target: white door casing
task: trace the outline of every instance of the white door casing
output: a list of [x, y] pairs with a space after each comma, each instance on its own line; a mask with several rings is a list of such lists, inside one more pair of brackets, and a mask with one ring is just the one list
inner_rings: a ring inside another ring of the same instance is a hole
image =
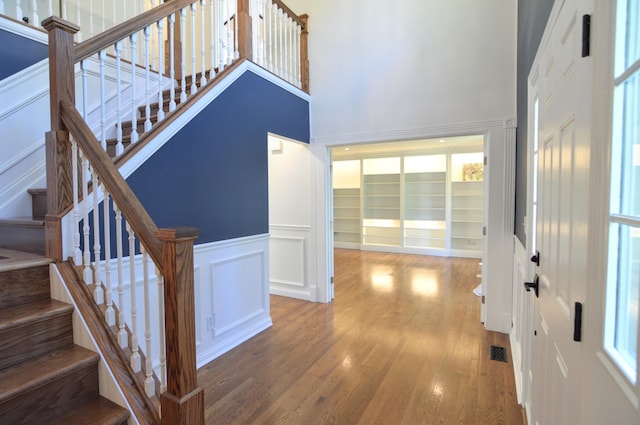
[[539, 139], [537, 199], [538, 205], [536, 232], [540, 263], [536, 270], [539, 280], [539, 296], [534, 303], [534, 323], [535, 335], [532, 342], [532, 387], [530, 420], [532, 424], [582, 424], [582, 411], [583, 342], [574, 340], [574, 326], [578, 304], [584, 305], [588, 263], [587, 256], [589, 208], [589, 195], [591, 79], [592, 58], [581, 57], [582, 15], [589, 12], [589, 1], [565, 0], [555, 3], [542, 40], [530, 77], [530, 90], [539, 95]]

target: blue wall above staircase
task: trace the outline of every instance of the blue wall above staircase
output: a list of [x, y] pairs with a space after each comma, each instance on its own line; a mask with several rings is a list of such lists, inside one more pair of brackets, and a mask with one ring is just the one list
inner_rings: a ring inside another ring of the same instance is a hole
[[267, 132], [309, 143], [309, 102], [251, 72], [247, 71], [203, 110], [128, 178], [128, 182], [159, 227], [194, 226], [201, 231], [197, 244], [268, 233], [268, 169]]
[[1, 80], [44, 59], [48, 56], [48, 46], [46, 45], [12, 33], [4, 30], [0, 30], [0, 80]]

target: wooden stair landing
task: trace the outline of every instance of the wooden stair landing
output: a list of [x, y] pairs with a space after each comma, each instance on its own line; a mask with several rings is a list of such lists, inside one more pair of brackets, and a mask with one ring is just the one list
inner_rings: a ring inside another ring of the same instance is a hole
[[38, 256], [0, 248], [0, 424], [23, 425], [50, 424], [82, 424], [125, 425], [130, 415], [127, 410], [99, 396], [98, 368], [99, 356], [93, 352], [73, 344], [72, 313], [74, 309], [71, 305], [50, 299], [49, 260]]

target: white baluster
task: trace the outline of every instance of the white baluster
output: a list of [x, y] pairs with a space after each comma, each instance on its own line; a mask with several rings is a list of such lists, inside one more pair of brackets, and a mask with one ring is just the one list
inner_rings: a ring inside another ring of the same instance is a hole
[[127, 6], [128, 2], [127, 0], [123, 0], [122, 3], [123, 3], [122, 6], [121, 11], [122, 9], [122, 19], [118, 22], [123, 22], [131, 18], [127, 14]]
[[100, 306], [104, 301], [104, 295], [101, 283], [101, 255], [100, 232], [100, 224], [98, 195], [98, 175], [90, 168], [92, 180], [93, 216], [93, 236], [94, 242], [93, 246], [94, 256], [94, 277], [93, 281], [94, 285], [94, 289], [93, 294], [95, 303]]
[[[151, 68], [153, 69], [157, 69], [156, 66], [157, 65], [156, 58], [154, 55], [158, 52], [157, 48], [156, 43], [161, 44], [161, 38], [156, 39], [152, 33], [151, 40]], [[149, 10], [154, 7], [154, 1], [152, 0], [149, 5], [150, 5]]]
[[131, 106], [132, 110], [131, 115], [132, 127], [132, 131], [130, 135], [130, 143], [133, 144], [138, 141], [137, 122], [136, 84], [136, 55], [137, 33], [133, 33], [129, 38], [131, 47], [131, 80]]
[[[90, 260], [89, 231], [90, 233], [88, 214], [88, 171], [89, 165], [88, 161], [80, 151], [81, 165], [81, 178], [83, 197], [83, 240], [83, 262], [84, 270], [83, 274], [86, 284], [92, 284], [92, 273], [90, 265]], [[88, 86], [88, 80], [87, 59], [80, 62], [81, 71], [82, 91], [82, 114], [85, 121], [87, 120]]]
[[16, 12], [15, 18], [18, 20], [22, 20], [23, 16], [23, 11], [21, 5], [21, 1], [16, 1], [16, 7], [15, 14]]
[[111, 273], [111, 265], [110, 258], [111, 260], [110, 231], [110, 196], [103, 185], [103, 191], [104, 195], [103, 200], [103, 210], [104, 214], [103, 225], [105, 261], [104, 265], [105, 275], [105, 284], [106, 292], [105, 301], [106, 307], [104, 315], [106, 323], [110, 326], [115, 326], [115, 312], [113, 307]]
[[153, 377], [151, 343], [151, 327], [150, 314], [149, 273], [148, 269], [149, 265], [149, 256], [141, 243], [140, 247], [143, 259], [143, 274], [144, 296], [144, 315], [145, 331], [144, 335], [145, 339], [145, 352], [146, 356], [145, 367], [145, 377], [144, 384], [146, 395], [151, 398], [155, 393], [155, 383]]
[[128, 336], [125, 327], [124, 298], [124, 285], [123, 266], [122, 262], [123, 258], [123, 234], [122, 215], [120, 210], [114, 201], [113, 207], [114, 206], [115, 219], [117, 267], [117, 275], [118, 283], [117, 287], [118, 293], [118, 306], [119, 310], [118, 319], [118, 332], [117, 337], [119, 346], [122, 348], [128, 347]]
[[227, 57], [226, 64], [229, 65], [233, 62], [233, 58], [235, 54], [234, 29], [232, 26], [232, 22], [233, 12], [229, 4], [229, 0], [226, 1], [227, 7], [227, 14], [225, 15], [227, 20], [227, 36], [226, 49]]
[[130, 282], [130, 299], [131, 337], [131, 347], [132, 353], [130, 359], [130, 365], [134, 372], [139, 372], [141, 369], [141, 360], [139, 352], [137, 330], [137, 315], [136, 292], [135, 254], [135, 234], [129, 223], [127, 221], [126, 228], [129, 238], [129, 260]]
[[89, 0], [89, 37], [93, 37], [95, 35], [94, 28], [94, 23], [93, 0]]
[[151, 29], [148, 25], [143, 31], [144, 37], [144, 56], [145, 78], [145, 117], [144, 128], [145, 132], [151, 131], [152, 125], [150, 118], [151, 113], [150, 102], [150, 74], [149, 51], [149, 41]]
[[206, 5], [206, 0], [200, 0], [201, 22], [201, 26], [200, 30], [201, 34], [201, 58], [202, 68], [200, 81], [201, 87], [206, 86], [206, 50], [205, 37], [206, 29], [205, 25]]
[[218, 58], [218, 72], [221, 72], [224, 68], [226, 64], [226, 56], [227, 58], [226, 49], [226, 28], [225, 24], [226, 16], [226, 0], [219, 0], [218, 6], [218, 12], [219, 14], [217, 20], [218, 32], [217, 30], [218, 44], [217, 42], [219, 55]]
[[302, 28], [299, 24], [296, 27], [296, 43], [295, 50], [296, 60], [295, 64], [296, 76], [296, 85], [299, 89], [302, 86], [301, 81], [301, 69], [302, 65], [301, 60], [301, 36]]
[[121, 56], [123, 44], [123, 41], [119, 41], [115, 43], [116, 61], [116, 103], [117, 101], [116, 110], [116, 131], [117, 143], [115, 152], [117, 156], [122, 154], [124, 149], [123, 144], [122, 119], [122, 98], [121, 63]]
[[238, 2], [234, 0], [233, 5], [234, 3], [234, 8], [233, 10], [235, 11], [234, 16], [234, 45], [233, 43], [234, 54], [233, 58], [237, 60], [240, 56], [239, 51], [239, 27], [238, 6]]
[[271, 0], [266, 0], [267, 4], [266, 7], [266, 11], [267, 15], [265, 21], [267, 26], [265, 29], [266, 37], [265, 41], [266, 45], [266, 57], [268, 70], [272, 72], [274, 71], [273, 58], [273, 4]]
[[278, 50], [279, 74], [280, 78], [284, 78], [285, 71], [284, 50], [285, 43], [284, 39], [285, 35], [284, 20], [284, 12], [281, 8], [278, 11], [278, 31], [279, 37]]
[[87, 65], [88, 63], [86, 59], [80, 62], [80, 66], [81, 70], [82, 92], [81, 94], [82, 98], [82, 115], [84, 120], [87, 121], [88, 116], [87, 108], [88, 108], [87, 104], [88, 100], [88, 74]]
[[[82, 28], [81, 19], [81, 10], [79, 2], [77, 3], [76, 4], [76, 20], [75, 24], [79, 27]], [[83, 39], [82, 32], [81, 28], [77, 33], [77, 42], [81, 42]]]
[[100, 96], [101, 116], [100, 125], [101, 131], [101, 135], [100, 139], [102, 148], [106, 151], [107, 147], [106, 142], [106, 129], [107, 125], [106, 120], [106, 100], [105, 77], [105, 68], [106, 50], [102, 50], [99, 52], [100, 74]]
[[159, 108], [157, 113], [158, 121], [162, 121], [164, 118], [163, 78], [164, 66], [163, 34], [163, 20], [159, 20], [157, 23], [158, 39], [158, 56], [159, 60], [158, 75], [158, 98]]
[[210, 67], [209, 79], [211, 80], [215, 77], [216, 71], [215, 72], [216, 64], [216, 44], [217, 36], [216, 38], [217, 30], [217, 23], [216, 19], [217, 13], [216, 14], [217, 2], [214, 0], [210, 0], [210, 56], [211, 60]]
[[62, 7], [61, 13], [61, 17], [66, 20], [68, 19], [67, 0], [62, 0], [62, 4], [61, 9]]
[[79, 198], [78, 181], [79, 177], [78, 172], [78, 148], [77, 143], [73, 137], [71, 141], [72, 153], [72, 187], [74, 204], [73, 209], [73, 233], [74, 255], [73, 257], [75, 266], [80, 266], [82, 263], [82, 254], [80, 248], [80, 233], [79, 226], [80, 222], [79, 215]]
[[169, 17], [169, 35], [170, 65], [169, 63], [170, 71], [170, 97], [169, 112], [176, 110], [175, 93], [175, 45], [174, 34], [175, 18], [175, 14], [171, 14]]
[[32, 25], [36, 26], [40, 26], [40, 19], [38, 13], [38, 4], [37, 0], [32, 0], [31, 3], [31, 11]]
[[182, 8], [180, 11], [180, 26], [181, 34], [180, 38], [182, 43], [181, 54], [181, 86], [180, 103], [185, 102], [187, 98], [186, 91], [186, 81], [185, 77], [186, 71], [186, 60], [185, 43], [186, 39], [185, 32], [185, 28], [186, 8]]
[[90, 230], [88, 208], [89, 199], [88, 196], [88, 188], [90, 172], [89, 169], [89, 161], [81, 152], [82, 164], [82, 173], [81, 178], [83, 194], [83, 232], [84, 238], [83, 255], [83, 276], [86, 284], [91, 284], [93, 283], [92, 279], [93, 275], [91, 268], [90, 239]]
[[259, 21], [258, 24], [258, 35], [257, 39], [258, 47], [257, 53], [259, 66], [260, 65], [266, 68], [265, 53], [266, 29], [267, 21], [265, 0], [258, 0], [259, 7], [258, 10], [262, 17], [261, 26]]
[[[102, 23], [102, 27], [101, 31], [104, 32], [106, 29], [106, 17], [105, 4], [105, 0], [102, 0], [101, 3], [101, 15], [100, 15]], [[117, 25], [116, 24], [116, 22], [114, 21], [111, 26]]]
[[158, 268], [156, 267], [157, 288], [158, 294], [157, 298], [158, 300], [158, 308], [159, 340], [159, 360], [160, 382], [160, 393], [163, 393], [166, 389], [166, 371], [165, 338], [164, 306], [164, 280]]
[[291, 42], [291, 36], [290, 25], [291, 19], [285, 12], [284, 17], [285, 44], [284, 48], [285, 66], [285, 80], [290, 81], [291, 66], [290, 62]]
[[48, 3], [48, 7], [47, 12], [48, 12], [47, 16], [52, 16], [54, 15], [53, 0], [49, 0]]
[[[5, 9], [4, 0], [0, 0], [0, 14], [5, 14]], [[50, 14], [49, 16], [51, 16]], [[51, 0], [50, 1], [51, 3]]]
[[191, 63], [192, 79], [192, 83], [190, 89], [191, 96], [197, 92], [196, 77], [197, 70], [196, 59], [196, 22], [195, 18], [196, 10], [196, 4], [195, 2], [190, 5], [191, 15], [191, 52]]

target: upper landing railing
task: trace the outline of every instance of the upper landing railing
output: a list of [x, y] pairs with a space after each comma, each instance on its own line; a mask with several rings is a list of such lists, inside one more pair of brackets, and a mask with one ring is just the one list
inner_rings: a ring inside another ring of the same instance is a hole
[[[45, 221], [47, 256], [60, 261], [68, 259], [82, 270], [82, 275], [123, 353], [129, 360], [128, 368], [149, 402], [140, 411], [151, 419], [143, 423], [182, 424], [198, 425], [204, 422], [203, 392], [197, 385], [193, 287], [193, 243], [198, 233], [193, 229], [158, 229], [110, 158], [106, 141], [114, 128], [116, 135], [115, 154], [126, 153], [125, 143], [135, 146], [153, 137], [153, 124], [171, 121], [199, 93], [213, 86], [218, 75], [237, 62], [250, 59], [304, 89], [308, 88], [306, 49], [306, 20], [290, 14], [289, 9], [278, 0], [172, 0], [145, 12], [81, 43], [75, 44], [74, 35], [80, 28], [56, 16], [42, 22], [49, 35], [50, 106], [51, 130], [46, 136], [48, 211]], [[124, 135], [124, 118], [133, 120], [131, 133]], [[98, 131], [93, 130], [88, 123], [90, 116], [98, 117]], [[156, 411], [151, 399], [160, 395], [160, 412]], [[80, 92], [76, 97], [76, 73], [81, 75]], [[138, 123], [146, 135], [138, 136]], [[130, 52], [128, 61], [122, 57], [125, 50]], [[152, 65], [154, 48], [157, 60]], [[153, 48], [152, 36], [158, 41]]]

